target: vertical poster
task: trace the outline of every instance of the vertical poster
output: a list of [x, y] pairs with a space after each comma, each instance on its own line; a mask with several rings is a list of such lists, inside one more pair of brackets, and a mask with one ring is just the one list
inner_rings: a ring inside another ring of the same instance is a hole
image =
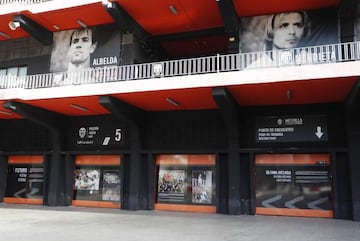
[[157, 200], [161, 202], [184, 202], [185, 192], [185, 170], [183, 169], [172, 170], [160, 168], [158, 178], [158, 196]]
[[112, 170], [104, 170], [103, 173], [103, 185], [102, 196], [102, 200], [107, 201], [119, 202], [120, 200], [120, 175], [118, 171]]
[[240, 52], [244, 53], [266, 51], [272, 51], [265, 54], [260, 54], [250, 60], [247, 67], [263, 66], [273, 66], [279, 64], [288, 64], [292, 63], [301, 64], [310, 63], [310, 64], [327, 61], [332, 61], [336, 60], [336, 51], [305, 49], [295, 53], [289, 50], [296, 48], [332, 44], [339, 43], [339, 39], [337, 18], [337, 10], [332, 8], [330, 9], [324, 9], [308, 11], [300, 11], [272, 14], [259, 16], [247, 17], [242, 18], [240, 25], [242, 30], [241, 37]]
[[302, 216], [310, 216], [331, 217], [332, 213], [330, 167], [330, 156], [326, 154], [265, 154], [256, 156], [256, 208], [258, 214], [270, 214]]
[[212, 171], [206, 170], [193, 170], [192, 173], [192, 202], [195, 203], [205, 203], [209, 204], [212, 203]]

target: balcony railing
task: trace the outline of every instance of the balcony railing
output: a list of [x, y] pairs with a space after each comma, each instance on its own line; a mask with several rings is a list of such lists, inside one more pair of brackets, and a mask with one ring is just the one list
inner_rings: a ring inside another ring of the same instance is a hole
[[50, 73], [44, 74], [30, 75], [21, 77], [9, 76], [0, 76], [0, 88], [25, 88], [29, 89], [46, 88], [61, 86], [85, 84], [102, 83], [122, 81], [180, 76], [227, 72], [232, 71], [245, 71], [253, 69], [268, 68], [275, 68], [289, 66], [296, 66], [356, 61], [360, 60], [360, 42], [345, 43], [297, 48], [284, 51], [273, 51], [220, 55], [205, 57], [148, 63], [130, 65], [87, 69], [76, 72]]
[[0, 0], [0, 5], [11, 4], [12, 4], [29, 5], [39, 3], [51, 1], [53, 0]]

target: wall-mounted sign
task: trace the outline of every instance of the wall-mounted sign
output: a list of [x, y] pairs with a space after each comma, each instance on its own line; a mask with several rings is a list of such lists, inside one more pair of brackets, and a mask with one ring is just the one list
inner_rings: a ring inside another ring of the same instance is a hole
[[256, 142], [299, 142], [328, 141], [327, 120], [326, 116], [286, 116], [288, 117], [280, 116], [274, 117], [262, 117], [256, 118]]
[[77, 130], [76, 137], [77, 135], [76, 141], [76, 145], [87, 146], [89, 145], [94, 146], [110, 146], [119, 145], [124, 143], [123, 136], [124, 138], [123, 132], [123, 128], [119, 127], [103, 127], [99, 125], [93, 125], [89, 126], [80, 126]]

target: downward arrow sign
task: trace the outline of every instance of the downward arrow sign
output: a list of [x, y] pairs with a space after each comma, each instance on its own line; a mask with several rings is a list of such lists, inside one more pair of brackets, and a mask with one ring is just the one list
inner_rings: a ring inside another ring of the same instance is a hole
[[321, 126], [317, 126], [317, 132], [316, 130], [315, 134], [320, 140], [321, 138], [322, 137], [324, 133], [323, 134]]

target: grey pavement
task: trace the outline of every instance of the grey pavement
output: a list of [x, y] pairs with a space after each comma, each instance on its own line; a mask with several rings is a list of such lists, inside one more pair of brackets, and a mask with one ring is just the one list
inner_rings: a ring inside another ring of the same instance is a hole
[[314, 218], [284, 217], [268, 216], [249, 216], [245, 215], [235, 216], [226, 215], [156, 211], [131, 211], [96, 208], [70, 207], [53, 207], [26, 205], [0, 204], [0, 241], [41, 241], [98, 241], [102, 240], [141, 241], [220, 241], [321, 241], [360, 241], [360, 222], [341, 220]]

